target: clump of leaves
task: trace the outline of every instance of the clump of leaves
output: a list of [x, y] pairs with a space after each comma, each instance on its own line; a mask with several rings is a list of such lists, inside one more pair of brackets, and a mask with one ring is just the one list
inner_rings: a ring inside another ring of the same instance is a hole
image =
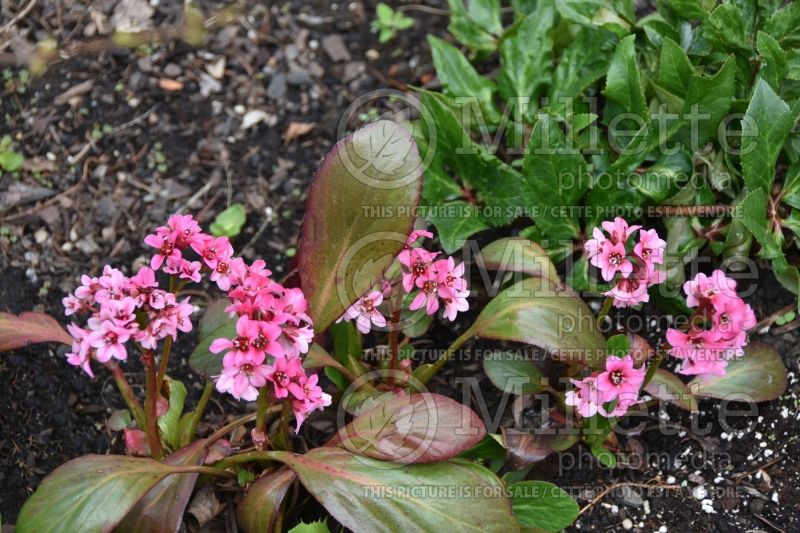
[[379, 3], [376, 7], [376, 17], [371, 23], [372, 28], [378, 32], [378, 38], [380, 43], [385, 43], [390, 41], [395, 38], [400, 31], [408, 29], [414, 25], [414, 19], [405, 15], [401, 12], [384, 3]]
[[[571, 244], [586, 238], [586, 229], [618, 214], [634, 220], [653, 207], [668, 215], [664, 222], [673, 267], [668, 272], [671, 286], [684, 281], [683, 263], [704, 252], [727, 259], [746, 257], [757, 247], [759, 256], [770, 261], [780, 282], [793, 293], [800, 293], [800, 274], [784, 253], [800, 239], [800, 135], [793, 126], [800, 112], [800, 5], [796, 2], [686, 2], [659, 0], [656, 11], [638, 18], [632, 2], [561, 1], [513, 2], [514, 17], [504, 27], [498, 2], [450, 1], [452, 43], [430, 35], [428, 39], [442, 92], [421, 91], [422, 103], [428, 117], [415, 132], [424, 154], [430, 158], [422, 199], [431, 209], [428, 218], [438, 230], [446, 252], [479, 231], [515, 223], [524, 235], [542, 244], [556, 261], [570, 259], [569, 281], [578, 289], [589, 287], [588, 263]], [[494, 61], [500, 65], [495, 75], [486, 75]]]

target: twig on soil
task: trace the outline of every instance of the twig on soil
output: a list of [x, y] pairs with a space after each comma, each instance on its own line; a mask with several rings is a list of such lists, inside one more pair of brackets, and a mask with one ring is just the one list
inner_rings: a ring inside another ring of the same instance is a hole
[[682, 488], [678, 485], [659, 483], [648, 483], [626, 482], [619, 482], [608, 486], [599, 494], [593, 498], [590, 502], [579, 511], [579, 515], [582, 514], [593, 507], [612, 491], [623, 487], [644, 488], [646, 489], [655, 488], [670, 490], [679, 490]]
[[31, 0], [23, 9], [6, 24], [0, 29], [0, 35], [4, 34], [14, 26], [18, 22], [26, 16], [35, 6], [38, 0]]
[[754, 474], [762, 470], [769, 468], [774, 465], [783, 460], [783, 456], [778, 456], [773, 459], [749, 471], [735, 475], [732, 478], [737, 485], [741, 480]]
[[0, 223], [4, 223], [26, 217], [46, 208], [47, 207], [57, 202], [62, 198], [68, 196], [81, 188], [85, 182], [88, 176], [88, 166], [91, 161], [96, 161], [96, 159], [92, 157], [86, 160], [84, 164], [84, 170], [82, 176], [75, 184], [64, 191], [43, 202], [21, 212], [0, 218]]

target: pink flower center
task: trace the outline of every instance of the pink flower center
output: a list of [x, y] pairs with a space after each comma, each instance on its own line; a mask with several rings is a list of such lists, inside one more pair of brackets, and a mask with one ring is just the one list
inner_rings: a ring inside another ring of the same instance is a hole
[[117, 344], [118, 340], [118, 336], [116, 333], [112, 332], [107, 332], [104, 337], [107, 345], [112, 345]]
[[259, 333], [259, 334], [252, 342], [252, 346], [258, 350], [262, 350], [266, 347], [267, 343], [267, 339], [266, 338], [263, 334]]
[[624, 380], [624, 376], [623, 372], [619, 370], [615, 370], [610, 373], [610, 381], [615, 385], [620, 385]]
[[614, 266], [616, 266], [620, 265], [622, 261], [622, 257], [621, 254], [614, 252], [616, 253], [611, 253], [609, 256], [609, 263]]
[[249, 344], [249, 339], [246, 337], [238, 337], [232, 340], [232, 344], [235, 350], [240, 351], [244, 351], [248, 348]]
[[252, 376], [255, 370], [253, 365], [248, 363], [244, 364], [240, 366], [240, 371], [246, 375], [248, 376]]
[[164, 237], [160, 250], [160, 255], [164, 256], [168, 256], [172, 254], [174, 247], [172, 243], [165, 238]]
[[438, 283], [436, 281], [430, 280], [426, 281], [423, 285], [423, 289], [427, 294], [431, 294], [435, 293], [438, 287]]
[[288, 381], [288, 377], [286, 373], [281, 371], [276, 371], [273, 376], [274, 379], [277, 384], [282, 387], [285, 386], [286, 382]]
[[374, 303], [372, 299], [365, 299], [362, 304], [362, 308], [364, 313], [367, 314], [371, 314], [374, 310]]
[[224, 262], [219, 262], [216, 268], [216, 271], [220, 274], [224, 275], [228, 273], [229, 271], [229, 266], [228, 264]]
[[413, 266], [413, 272], [416, 276], [420, 276], [426, 272], [427, 268], [427, 264], [423, 261], [421, 259], [417, 259]]

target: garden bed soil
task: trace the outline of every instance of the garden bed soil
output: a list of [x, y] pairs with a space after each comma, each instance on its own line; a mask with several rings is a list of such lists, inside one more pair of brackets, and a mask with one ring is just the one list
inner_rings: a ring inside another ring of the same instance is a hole
[[[383, 46], [369, 28], [374, 2], [292, 2], [272, 7], [246, 1], [236, 22], [210, 31], [207, 45], [196, 49], [180, 41], [71, 58], [52, 64], [42, 76], [23, 83], [16, 70], [8, 77], [0, 105], [6, 118], [0, 134], [9, 134], [26, 160], [25, 173], [0, 177], [0, 311], [40, 310], [62, 317], [61, 298], [75, 286], [81, 272], [97, 273], [106, 262], [130, 271], [147, 259], [141, 238], [175, 211], [192, 212], [205, 226], [232, 201], [245, 204], [249, 220], [233, 245], [248, 259], [263, 258], [279, 278], [286, 274], [294, 254], [308, 183], [322, 157], [336, 141], [340, 118], [353, 98], [374, 89], [434, 83], [425, 33], [444, 35], [448, 18], [436, 13], [446, 2], [431, 2], [432, 12], [409, 11], [416, 25]], [[789, 390], [781, 399], [761, 405], [757, 416], [733, 422], [735, 428], [753, 427], [742, 433], [719, 426], [715, 415], [720, 402], [701, 401], [700, 427], [711, 423], [709, 434], [696, 435], [687, 414], [671, 407], [659, 416], [679, 429], [671, 436], [650, 430], [620, 441], [623, 448], [658, 457], [658, 464], [604, 470], [582, 453], [576, 467], [562, 469], [554, 457], [537, 466], [531, 476], [552, 481], [570, 491], [586, 509], [572, 530], [687, 531], [800, 531], [800, 420], [800, 329], [755, 337], [779, 350], [789, 370]], [[0, 396], [0, 518], [13, 525], [21, 505], [46, 475], [63, 462], [87, 453], [123, 453], [121, 435], [104, 427], [109, 415], [124, 405], [107, 373], [99, 369], [94, 381], [63, 360], [64, 347], [42, 345], [0, 354], [0, 373], [5, 391]], [[48, 32], [62, 44], [94, 38], [112, 18], [115, 2], [67, 2], [37, 6], [13, 29], [12, 52]], [[478, 374], [491, 408], [500, 399], [476, 361], [453, 361], [432, 385], [435, 390], [462, 398], [455, 377]], [[767, 272], [748, 301], [762, 318], [792, 302]], [[169, 372], [190, 384], [190, 403], [199, 396], [201, 384], [186, 365], [186, 354], [178, 351]], [[149, 23], [162, 27], [179, 21], [179, 3], [163, 2], [155, 7]], [[216, 394], [209, 410], [211, 422], [247, 406]], [[639, 486], [621, 486], [598, 500], [600, 492], [619, 483], [682, 485], [680, 493], [637, 492]], [[304, 431], [313, 442], [323, 442], [325, 413]], [[125, 366], [137, 391], [144, 382], [139, 361], [129, 360]], [[224, 8], [222, 2], [199, 2], [206, 15]], [[392, 101], [376, 103], [378, 114], [392, 109]], [[248, 115], [260, 122], [249, 128], [240, 127]], [[502, 420], [512, 423], [510, 406]]]

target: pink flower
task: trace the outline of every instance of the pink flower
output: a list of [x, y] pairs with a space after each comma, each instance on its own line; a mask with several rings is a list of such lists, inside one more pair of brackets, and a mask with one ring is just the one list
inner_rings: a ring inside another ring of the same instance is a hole
[[167, 258], [171, 257], [177, 259], [181, 257], [181, 253], [179, 249], [175, 244], [173, 235], [168, 231], [163, 231], [167, 229], [162, 227], [153, 234], [147, 235], [144, 240], [146, 244], [158, 250], [151, 259], [150, 267], [154, 270], [158, 270]]
[[627, 222], [622, 217], [616, 217], [613, 222], [607, 221], [602, 222], [601, 224], [603, 228], [610, 236], [612, 243], [626, 243], [629, 237], [642, 227], [641, 226], [635, 225], [629, 227]]
[[402, 285], [406, 293], [410, 293], [413, 289], [416, 283], [419, 278], [428, 274], [438, 253], [434, 254], [420, 248], [408, 249], [406, 255], [403, 250], [398, 256], [398, 260], [404, 268], [402, 279]]
[[[192, 215], [187, 215], [173, 214], [168, 219], [168, 229], [174, 238], [175, 244], [178, 248], [184, 248], [190, 245], [196, 237], [200, 235], [201, 229], [198, 223], [193, 219]], [[162, 227], [161, 229], [166, 229]]]
[[442, 296], [445, 306], [443, 316], [447, 318], [451, 321], [454, 321], [458, 312], [468, 311], [469, 305], [466, 299], [469, 294], [469, 290], [462, 291], [457, 291], [451, 294], [451, 296]]
[[248, 361], [244, 361], [233, 365], [226, 366], [222, 369], [222, 373], [216, 377], [216, 389], [220, 392], [225, 392], [230, 393], [235, 399], [243, 399], [247, 401], [255, 401], [258, 396], [258, 389], [262, 387], [266, 384], [270, 370], [269, 365], [258, 364]]
[[287, 398], [290, 394], [296, 399], [304, 400], [305, 394], [303, 388], [303, 384], [307, 378], [306, 378], [300, 359], [292, 359], [276, 358], [273, 365], [269, 369], [266, 375], [267, 379], [273, 383], [276, 398]]
[[593, 416], [598, 413], [601, 407], [600, 393], [597, 389], [596, 384], [595, 377], [589, 376], [580, 381], [573, 379], [569, 380], [576, 387], [565, 394], [565, 404], [571, 406], [576, 407], [577, 412], [584, 418], [588, 418]]
[[227, 292], [234, 283], [238, 281], [240, 272], [244, 269], [244, 261], [240, 258], [233, 258], [217, 257], [216, 265], [213, 269], [210, 275], [210, 280], [216, 283], [219, 289]]
[[307, 352], [311, 343], [313, 342], [314, 332], [309, 321], [303, 320], [299, 320], [292, 322], [288, 322], [283, 325], [282, 334], [278, 341], [283, 348], [288, 358], [295, 358]]
[[601, 269], [601, 274], [604, 280], [608, 281], [612, 280], [617, 272], [620, 271], [623, 277], [628, 277], [633, 269], [633, 265], [628, 258], [624, 243], [613, 243], [607, 240], [603, 245], [601, 251], [591, 259], [591, 264]]
[[181, 258], [177, 258], [169, 257], [166, 262], [166, 266], [163, 270], [167, 273], [177, 275], [182, 279], [187, 279], [197, 283], [201, 282], [201, 277], [200, 272], [203, 265], [198, 261], [191, 261]]
[[264, 361], [264, 353], [256, 350], [252, 347], [252, 342], [259, 337], [261, 332], [257, 321], [252, 320], [246, 316], [242, 316], [237, 320], [236, 329], [237, 335], [234, 339], [221, 338], [215, 339], [211, 344], [208, 350], [212, 353], [219, 353], [223, 351], [228, 350], [223, 359], [223, 364], [227, 367], [237, 366], [245, 361], [255, 361], [256, 365]]
[[206, 265], [211, 269], [215, 269], [220, 259], [230, 259], [233, 255], [233, 248], [228, 238], [223, 236], [215, 238], [209, 235], [202, 235], [195, 238], [191, 244], [192, 249], [201, 257]]
[[604, 243], [608, 240], [599, 227], [594, 227], [592, 233], [594, 238], [586, 241], [584, 245], [584, 249], [588, 258], [590, 259], [599, 254], [603, 247]]
[[724, 359], [700, 359], [690, 358], [685, 359], [678, 373], [685, 375], [695, 375], [708, 376], [712, 375], [725, 376], [728, 361]]
[[129, 330], [124, 327], [116, 325], [110, 319], [102, 322], [97, 330], [91, 332], [88, 337], [88, 341], [91, 347], [96, 348], [96, 356], [97, 360], [104, 363], [113, 358], [120, 360], [125, 360], [127, 356], [125, 345], [131, 335]]
[[714, 331], [694, 330], [686, 332], [671, 328], [666, 332], [666, 338], [671, 346], [670, 353], [673, 356], [682, 359], [693, 359], [706, 361], [719, 359], [726, 343], [720, 342], [718, 334]]
[[439, 277], [435, 271], [431, 270], [416, 278], [416, 285], [421, 289], [413, 299], [409, 307], [411, 311], [425, 307], [427, 315], [432, 315], [438, 310], [439, 306], [438, 294], [439, 286]]
[[381, 292], [373, 291], [367, 295], [360, 298], [350, 307], [345, 312], [337, 321], [337, 323], [343, 320], [348, 321], [355, 319], [358, 330], [364, 334], [369, 332], [373, 323], [376, 327], [382, 328], [386, 326], [386, 322], [385, 318], [378, 309], [383, 300], [383, 296]]
[[446, 294], [454, 294], [457, 292], [464, 292], [467, 288], [467, 281], [463, 278], [465, 271], [465, 267], [463, 262], [456, 266], [453, 257], [448, 257], [447, 259], [437, 260], [434, 264], [434, 269], [439, 275], [440, 291]]
[[614, 298], [613, 305], [618, 308], [632, 307], [649, 301], [648, 287], [649, 287], [648, 279], [633, 275], [627, 278], [620, 278], [611, 289], [603, 294], [606, 296]]
[[707, 300], [713, 304], [718, 295], [733, 297], [738, 297], [735, 291], [736, 287], [736, 281], [730, 278], [727, 278], [722, 270], [715, 270], [709, 278], [703, 273], [698, 273], [694, 279], [686, 282], [683, 287], [687, 297], [686, 302], [689, 307], [696, 307], [700, 305], [702, 301]]
[[613, 400], [622, 395], [637, 397], [644, 380], [645, 374], [645, 368], [635, 369], [632, 357], [629, 355], [622, 358], [614, 356], [610, 356], [606, 359], [605, 366], [606, 370], [598, 375], [596, 379], [596, 386], [598, 390], [602, 394], [603, 402], [608, 402]]
[[413, 261], [413, 246], [421, 237], [428, 238], [433, 238], [433, 233], [423, 230], [415, 230], [410, 233], [405, 242], [403, 248], [397, 256], [398, 261], [405, 266], [410, 268]]
[[308, 377], [303, 386], [303, 399], [292, 400], [292, 407], [296, 420], [296, 424], [295, 433], [299, 432], [299, 429], [306, 418], [310, 413], [317, 409], [321, 410], [325, 407], [331, 405], [331, 396], [323, 392], [321, 388], [317, 385], [318, 380], [318, 376], [315, 374]]
[[259, 320], [255, 322], [257, 329], [257, 335], [252, 339], [251, 344], [252, 349], [260, 352], [264, 352], [274, 357], [284, 357], [285, 353], [284, 348], [276, 341], [280, 336], [282, 332], [281, 327], [271, 322]]
[[71, 352], [66, 354], [68, 363], [72, 365], [81, 367], [90, 377], [95, 378], [90, 365], [92, 348], [88, 341], [89, 331], [81, 328], [74, 324], [68, 324], [67, 329], [74, 340], [72, 346]]
[[666, 242], [659, 237], [655, 229], [643, 230], [639, 232], [639, 241], [634, 248], [634, 253], [647, 263], [663, 264], [664, 258], [664, 251], [666, 247]]

